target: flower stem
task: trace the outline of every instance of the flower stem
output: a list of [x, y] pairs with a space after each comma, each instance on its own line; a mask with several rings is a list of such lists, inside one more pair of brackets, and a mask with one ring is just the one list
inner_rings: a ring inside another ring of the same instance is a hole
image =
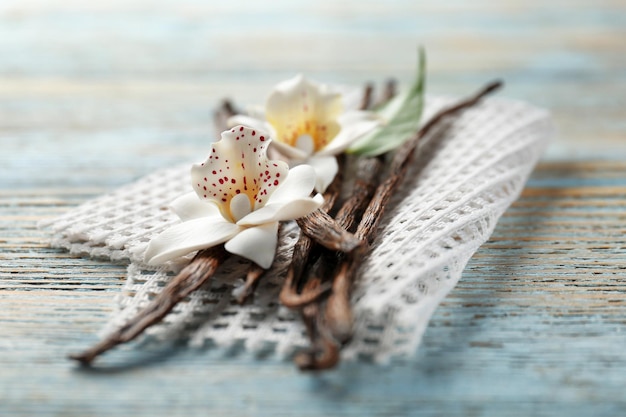
[[[351, 230], [370, 200], [378, 182], [379, 175], [383, 165], [382, 159], [377, 157], [360, 159], [355, 183], [351, 198], [346, 201], [336, 216], [336, 221], [347, 230]], [[332, 291], [327, 299], [324, 311], [324, 318], [330, 334], [339, 342], [343, 344], [351, 338], [353, 318], [350, 302], [350, 297], [352, 280], [350, 276], [340, 270], [336, 273], [332, 283]]]

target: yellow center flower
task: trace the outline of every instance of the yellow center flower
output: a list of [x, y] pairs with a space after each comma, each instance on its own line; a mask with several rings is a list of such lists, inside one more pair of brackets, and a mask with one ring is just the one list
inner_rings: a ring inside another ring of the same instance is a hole
[[236, 115], [230, 119], [229, 124], [242, 124], [269, 131], [273, 140], [272, 147], [288, 159], [291, 166], [305, 164], [312, 166], [317, 176], [315, 189], [320, 192], [324, 191], [338, 172], [336, 157], [360, 138], [374, 129], [382, 122], [373, 112], [357, 110], [362, 94], [360, 90], [351, 96], [341, 93], [339, 88], [312, 82], [299, 75], [277, 85], [266, 101], [264, 120], [244, 115]]
[[319, 194], [310, 198], [317, 177], [313, 168], [303, 165], [290, 169], [285, 162], [267, 159], [266, 150], [270, 140], [266, 133], [243, 126], [238, 126], [222, 133], [221, 140], [213, 144], [209, 156], [203, 163], [194, 165], [191, 171], [193, 191], [182, 196], [172, 202], [171, 207], [181, 218], [182, 223], [174, 225], [151, 240], [145, 252], [146, 262], [156, 265], [172, 260], [198, 250], [222, 244], [227, 251], [253, 261], [263, 268], [269, 268], [274, 260], [277, 242], [278, 222], [295, 219], [309, 214], [323, 204], [323, 197]]
[[318, 152], [325, 148], [337, 135], [341, 129], [338, 119], [343, 110], [341, 94], [326, 91], [305, 79], [301, 79], [293, 88], [284, 93], [278, 92], [268, 98], [266, 118], [276, 134], [274, 139], [292, 147], [299, 148], [298, 143], [301, 137], [308, 137], [313, 143], [313, 152]]

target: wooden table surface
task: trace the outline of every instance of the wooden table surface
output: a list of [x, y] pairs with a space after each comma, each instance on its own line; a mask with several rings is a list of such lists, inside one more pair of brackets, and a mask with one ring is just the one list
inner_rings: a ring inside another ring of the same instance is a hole
[[[623, 0], [407, 1], [280, 1], [252, 2], [113, 0], [108, 2], [1, 0], [0, 11], [0, 416], [144, 415], [148, 416], [243, 415], [276, 416], [389, 416], [412, 415], [455, 416], [609, 416], [626, 415], [626, 5]], [[464, 95], [496, 76], [506, 80], [504, 95], [551, 109], [559, 132], [520, 197], [501, 220], [492, 238], [475, 255], [458, 285], [436, 311], [414, 360], [382, 366], [346, 362], [338, 370], [319, 375], [300, 374], [291, 363], [271, 358], [257, 360], [246, 354], [159, 346], [122, 348], [107, 356], [102, 370], [79, 369], [64, 356], [91, 343], [106, 321], [124, 279], [125, 266], [76, 257], [48, 247], [49, 233], [36, 229], [36, 223], [155, 170], [178, 162], [194, 160], [213, 135], [211, 111], [222, 96], [236, 97], [242, 103], [257, 103], [274, 83], [299, 72], [330, 82], [382, 81], [391, 74], [406, 84], [412, 76], [417, 44], [426, 45], [429, 61], [429, 93]]]

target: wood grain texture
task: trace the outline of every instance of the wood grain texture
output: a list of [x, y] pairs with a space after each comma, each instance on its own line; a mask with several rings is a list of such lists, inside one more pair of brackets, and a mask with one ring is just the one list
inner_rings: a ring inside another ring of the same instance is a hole
[[[114, 0], [108, 2], [9, 0], [0, 2], [0, 415], [23, 416], [145, 415], [372, 416], [426, 415], [439, 416], [613, 416], [626, 414], [626, 233], [626, 5], [622, 0], [478, 1], [311, 2], [295, 1], [245, 2]], [[358, 84], [395, 75], [405, 86], [414, 72], [417, 43], [426, 45], [429, 61], [428, 92], [464, 95], [496, 76], [508, 83], [503, 95], [550, 108], [560, 131], [518, 202], [504, 215], [491, 239], [473, 257], [460, 282], [435, 313], [414, 361], [383, 366], [346, 362], [338, 370], [322, 375], [302, 375], [290, 364], [271, 358], [258, 359], [240, 351], [191, 350], [178, 346], [131, 344], [108, 355], [103, 370], [79, 369], [64, 357], [91, 344], [107, 319], [124, 278], [125, 266], [97, 260], [78, 258], [48, 247], [49, 234], [36, 228], [37, 220], [58, 215], [78, 204], [164, 166], [183, 161], [196, 161], [212, 134], [211, 110], [226, 95], [244, 104], [257, 102], [272, 84], [301, 70], [318, 79]]]

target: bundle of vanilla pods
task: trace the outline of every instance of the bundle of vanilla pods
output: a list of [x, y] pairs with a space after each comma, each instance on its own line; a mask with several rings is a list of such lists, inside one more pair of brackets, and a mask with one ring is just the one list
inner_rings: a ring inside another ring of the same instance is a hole
[[[280, 301], [284, 306], [299, 311], [311, 342], [309, 348], [295, 355], [294, 361], [302, 370], [316, 370], [332, 368], [339, 362], [341, 346], [349, 342], [352, 334], [353, 318], [350, 302], [351, 289], [359, 263], [367, 253], [375, 237], [387, 203], [401, 184], [423, 137], [442, 124], [443, 120], [457, 115], [500, 87], [501, 82], [492, 82], [472, 96], [440, 111], [428, 120], [398, 148], [385, 154], [371, 157], [338, 157], [340, 166], [356, 170], [355, 181], [345, 185], [341, 170], [324, 194], [324, 206], [311, 214], [296, 221], [302, 232], [293, 250], [293, 257], [280, 294]], [[89, 364], [99, 355], [120, 344], [134, 339], [151, 326], [159, 322], [182, 300], [208, 282], [229, 254], [219, 245], [199, 252], [187, 266], [141, 311], [122, 327], [110, 334], [92, 348], [70, 357], [84, 364]], [[251, 263], [244, 286], [237, 293], [238, 302], [245, 303], [266, 271]], [[216, 127], [223, 128], [227, 118], [237, 112], [228, 100], [216, 112]], [[368, 86], [364, 89], [362, 109], [371, 107], [373, 87]], [[394, 94], [394, 83], [387, 83], [383, 100], [389, 100]]]

